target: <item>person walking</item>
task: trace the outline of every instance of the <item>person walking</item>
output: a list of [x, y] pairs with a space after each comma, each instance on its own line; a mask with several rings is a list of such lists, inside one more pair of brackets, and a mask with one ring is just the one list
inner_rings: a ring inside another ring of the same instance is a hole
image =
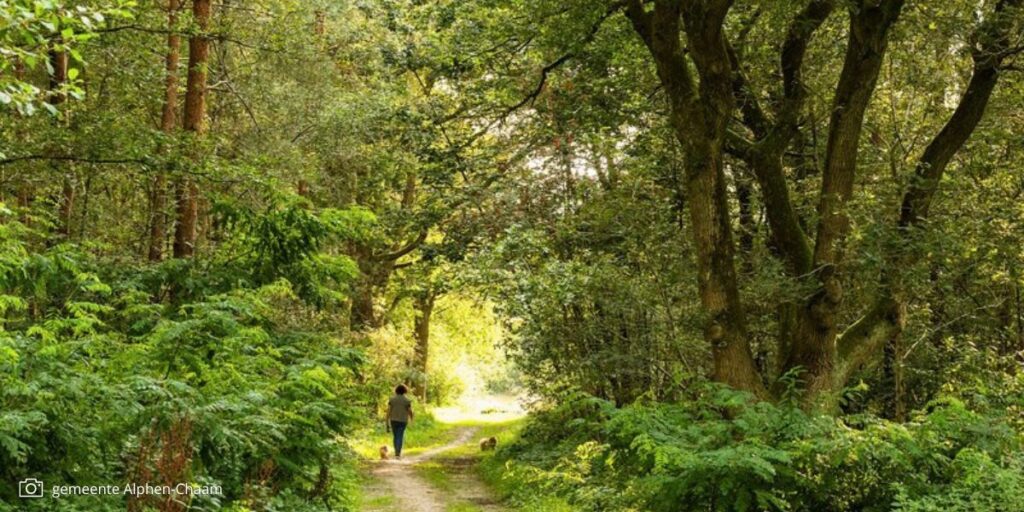
[[412, 408], [412, 401], [407, 397], [408, 389], [405, 385], [399, 384], [395, 390], [395, 395], [388, 400], [387, 430], [393, 433], [393, 437], [394, 451], [396, 459], [400, 459], [403, 447], [404, 435], [407, 426], [413, 420], [414, 414]]

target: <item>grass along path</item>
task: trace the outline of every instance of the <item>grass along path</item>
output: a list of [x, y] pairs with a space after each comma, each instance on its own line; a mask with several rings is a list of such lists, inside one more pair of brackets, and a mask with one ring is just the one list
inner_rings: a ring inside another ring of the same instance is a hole
[[[388, 435], [382, 432], [372, 435], [356, 448], [364, 459], [365, 482], [360, 510], [364, 512], [504, 512], [509, 510], [498, 502], [493, 491], [487, 487], [477, 474], [477, 464], [491, 452], [481, 453], [478, 442], [481, 438], [496, 436], [500, 444], [511, 441], [515, 436], [521, 423], [521, 413], [496, 410], [492, 408], [480, 409], [465, 405], [458, 408], [436, 409], [433, 417], [417, 418], [407, 432], [406, 449], [402, 460], [380, 460], [377, 450], [381, 444], [391, 444]], [[487, 402], [492, 405], [496, 400], [492, 399]]]

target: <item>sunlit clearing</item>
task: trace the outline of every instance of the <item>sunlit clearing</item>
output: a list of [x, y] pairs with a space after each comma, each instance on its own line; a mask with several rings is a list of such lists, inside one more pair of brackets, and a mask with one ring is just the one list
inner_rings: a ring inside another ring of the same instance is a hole
[[510, 421], [525, 416], [526, 412], [522, 404], [523, 397], [506, 394], [475, 394], [467, 393], [454, 405], [433, 409], [433, 416], [439, 421], [445, 423], [496, 423]]

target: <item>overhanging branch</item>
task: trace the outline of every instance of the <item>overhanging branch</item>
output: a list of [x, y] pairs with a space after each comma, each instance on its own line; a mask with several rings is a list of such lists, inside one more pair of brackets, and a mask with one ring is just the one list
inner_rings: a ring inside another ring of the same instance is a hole
[[423, 229], [414, 240], [410, 241], [406, 245], [395, 251], [377, 256], [373, 258], [379, 261], [395, 261], [410, 253], [420, 246], [426, 240], [428, 233], [428, 229]]
[[142, 158], [102, 158], [82, 157], [70, 155], [22, 155], [18, 156], [0, 159], [0, 166], [8, 165], [20, 162], [33, 161], [59, 161], [94, 164], [137, 164], [147, 166], [151, 166], [155, 164], [154, 160]]
[[[544, 66], [540, 72], [540, 76], [534, 88], [523, 98], [518, 102], [506, 108], [500, 118], [505, 118], [524, 106], [531, 103], [542, 93], [551, 72], [563, 65], [566, 62], [576, 57], [578, 50], [570, 50]], [[585, 35], [576, 45], [582, 47], [592, 42], [599, 30], [606, 20], [625, 6], [625, 2], [620, 1], [611, 4], [604, 14], [593, 24]]]

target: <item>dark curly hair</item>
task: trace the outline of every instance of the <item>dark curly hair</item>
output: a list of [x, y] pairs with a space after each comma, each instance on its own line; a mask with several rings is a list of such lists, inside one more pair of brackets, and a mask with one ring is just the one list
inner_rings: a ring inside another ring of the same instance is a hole
[[408, 391], [407, 387], [405, 385], [399, 384], [395, 389], [395, 393], [399, 395], [403, 395], [407, 393]]

